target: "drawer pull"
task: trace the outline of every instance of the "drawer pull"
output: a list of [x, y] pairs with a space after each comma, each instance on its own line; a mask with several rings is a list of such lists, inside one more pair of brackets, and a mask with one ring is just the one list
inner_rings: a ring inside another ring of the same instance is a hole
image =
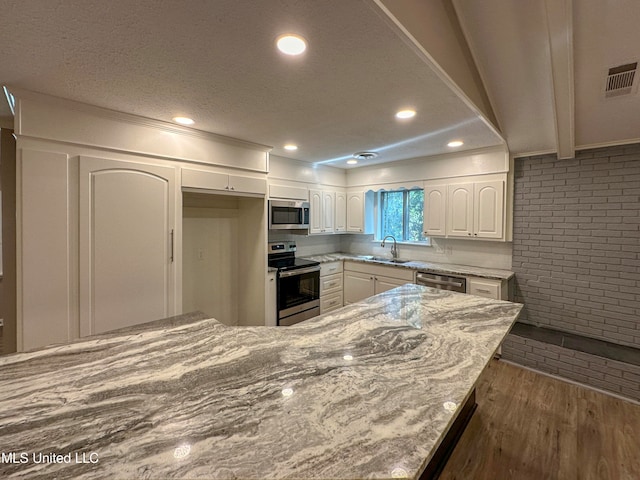
[[491, 291], [487, 289], [482, 289], [478, 288], [476, 289], [478, 292], [487, 293], [492, 293]]

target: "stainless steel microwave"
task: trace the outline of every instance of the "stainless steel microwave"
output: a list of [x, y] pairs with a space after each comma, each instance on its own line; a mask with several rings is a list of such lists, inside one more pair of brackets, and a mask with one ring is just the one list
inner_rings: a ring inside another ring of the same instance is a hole
[[269, 214], [269, 229], [274, 230], [285, 229], [308, 229], [309, 225], [309, 215], [310, 207], [309, 202], [289, 200], [270, 200], [268, 204]]

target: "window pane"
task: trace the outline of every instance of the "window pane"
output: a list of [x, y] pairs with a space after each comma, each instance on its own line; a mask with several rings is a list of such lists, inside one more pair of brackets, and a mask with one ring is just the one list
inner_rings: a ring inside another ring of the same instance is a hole
[[382, 192], [381, 227], [381, 233], [383, 237], [387, 235], [392, 235], [398, 240], [403, 239], [403, 192], [400, 191], [390, 192]]
[[406, 240], [413, 241], [419, 241], [423, 240], [422, 227], [423, 229], [423, 216], [424, 194], [424, 190], [412, 190], [408, 192], [409, 197], [408, 202], [408, 217], [407, 236]]

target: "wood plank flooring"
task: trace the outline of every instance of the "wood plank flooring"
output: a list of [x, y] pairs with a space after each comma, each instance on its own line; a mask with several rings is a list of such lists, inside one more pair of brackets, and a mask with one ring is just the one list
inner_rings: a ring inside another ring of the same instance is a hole
[[640, 479], [640, 405], [618, 399], [499, 361], [492, 361], [480, 379], [477, 389], [478, 408], [441, 474], [439, 480], [633, 480]]

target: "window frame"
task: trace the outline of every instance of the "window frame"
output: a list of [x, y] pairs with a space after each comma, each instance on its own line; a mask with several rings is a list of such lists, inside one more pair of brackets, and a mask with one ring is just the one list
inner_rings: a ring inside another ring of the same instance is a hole
[[[386, 194], [396, 192], [402, 192], [403, 196], [402, 203], [403, 203], [402, 220], [402, 239], [396, 239], [398, 243], [402, 243], [418, 245], [431, 246], [430, 238], [424, 235], [423, 225], [421, 229], [421, 240], [407, 240], [409, 229], [410, 212], [409, 211], [409, 200], [410, 192], [415, 191], [420, 191], [424, 192], [424, 188], [402, 188], [395, 190], [380, 190], [376, 192], [375, 199], [375, 241], [381, 241], [385, 234], [382, 230], [384, 212], [385, 208]], [[422, 203], [423, 209], [424, 216], [424, 203]]]

